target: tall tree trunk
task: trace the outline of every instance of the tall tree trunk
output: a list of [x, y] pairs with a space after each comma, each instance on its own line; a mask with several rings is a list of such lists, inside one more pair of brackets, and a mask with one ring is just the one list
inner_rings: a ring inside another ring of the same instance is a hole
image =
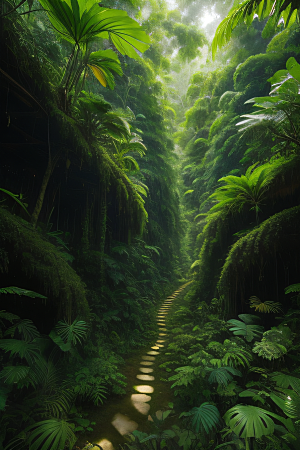
[[51, 154], [49, 151], [49, 155], [47, 167], [43, 178], [40, 190], [35, 206], [31, 219], [31, 223], [35, 229], [37, 223], [43, 203], [47, 186], [53, 169], [52, 158], [51, 159]]
[[100, 219], [101, 227], [100, 248], [101, 257], [100, 278], [101, 291], [103, 294], [103, 289], [105, 282], [105, 267], [104, 256], [105, 246], [106, 236], [107, 214], [106, 192], [106, 185], [104, 185], [104, 191], [102, 194], [101, 204]]

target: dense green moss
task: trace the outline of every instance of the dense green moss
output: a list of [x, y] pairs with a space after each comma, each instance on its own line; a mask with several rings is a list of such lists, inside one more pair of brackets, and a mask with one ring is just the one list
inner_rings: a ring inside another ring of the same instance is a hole
[[66, 318], [70, 320], [75, 318], [76, 316], [87, 319], [89, 315], [89, 310], [85, 292], [85, 288], [83, 283], [72, 267], [64, 260], [61, 253], [54, 245], [47, 241], [36, 231], [32, 228], [30, 224], [9, 213], [6, 209], [0, 208], [0, 246], [6, 251], [7, 261], [4, 261], [1, 253], [1, 272], [9, 272], [11, 266], [13, 271], [16, 264], [27, 277], [36, 279], [36, 285], [40, 285], [41, 293], [49, 297], [56, 305], [57, 316]]

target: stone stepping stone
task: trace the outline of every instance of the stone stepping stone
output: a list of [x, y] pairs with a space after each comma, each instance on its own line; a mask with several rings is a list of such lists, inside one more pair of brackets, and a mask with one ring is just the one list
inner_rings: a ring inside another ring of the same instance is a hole
[[167, 329], [165, 328], [159, 328], [159, 331], [167, 331]]
[[[146, 353], [149, 355], [159, 355], [159, 352], [155, 351], [150, 351]], [[151, 365], [147, 362], [148, 364], [146, 365]], [[150, 363], [153, 364], [155, 363]], [[146, 364], [146, 361], [145, 362]]]
[[139, 412], [144, 415], [147, 415], [150, 409], [150, 405], [148, 403], [140, 402], [132, 402], [133, 407]]
[[136, 377], [141, 380], [146, 381], [153, 381], [155, 379], [154, 376], [149, 375], [145, 374], [138, 374]]
[[117, 413], [113, 418], [112, 422], [111, 423], [122, 436], [128, 434], [132, 432], [138, 428], [138, 424], [134, 421], [129, 419], [129, 417], [119, 413]]
[[142, 394], [132, 394], [131, 397], [131, 401], [145, 402], [149, 402], [151, 400], [151, 396], [150, 395]]
[[[159, 344], [157, 342], [156, 346], [160, 348], [165, 346], [161, 344]], [[154, 348], [153, 346], [152, 348]]]
[[165, 333], [159, 333], [159, 336], [167, 336], [167, 334]]
[[159, 343], [165, 342], [165, 340], [157, 340], [158, 344]]
[[151, 373], [154, 371], [152, 370], [154, 369], [141, 367], [139, 368], [140, 372], [145, 373]]
[[155, 364], [153, 362], [149, 361], [141, 361], [140, 364], [142, 365], [149, 366]]
[[154, 361], [155, 359], [155, 357], [147, 356], [142, 356], [142, 359], [145, 360], [150, 361]]
[[149, 394], [154, 392], [154, 388], [152, 386], [148, 385], [136, 385], [138, 386], [133, 386], [133, 387], [137, 392], [141, 393], [145, 393]]
[[155, 346], [150, 347], [154, 350], [159, 350], [159, 346], [155, 345]]
[[[109, 440], [105, 439], [101, 439], [101, 441], [97, 442], [97, 445], [101, 446], [103, 449], [104, 450], [114, 450], [114, 448], [112, 444]], [[97, 449], [99, 447], [94, 446], [93, 448]]]

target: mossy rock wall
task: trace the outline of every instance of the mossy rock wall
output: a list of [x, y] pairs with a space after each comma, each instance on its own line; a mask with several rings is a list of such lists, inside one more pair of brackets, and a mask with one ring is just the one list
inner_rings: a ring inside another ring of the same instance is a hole
[[[37, 280], [37, 285], [35, 288], [38, 292], [48, 297], [48, 301], [54, 301], [57, 318], [65, 318], [72, 321], [76, 316], [82, 319], [87, 319], [89, 314], [89, 309], [85, 293], [85, 288], [83, 283], [72, 267], [64, 260], [60, 252], [54, 245], [47, 241], [36, 231], [30, 225], [11, 214], [3, 208], [0, 208], [0, 255], [1, 259], [0, 264], [0, 271], [8, 273], [12, 270], [20, 269], [28, 278], [28, 282], [32, 279]], [[27, 286], [18, 286], [25, 288]]]

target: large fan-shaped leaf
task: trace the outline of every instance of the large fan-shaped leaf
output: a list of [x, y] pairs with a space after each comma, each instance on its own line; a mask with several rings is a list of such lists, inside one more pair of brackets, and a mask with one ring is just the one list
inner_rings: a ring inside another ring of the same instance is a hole
[[221, 385], [226, 386], [233, 379], [232, 375], [238, 376], [242, 375], [240, 371], [231, 367], [218, 367], [220, 368], [212, 369], [208, 369], [206, 370], [210, 372], [210, 375], [208, 379], [209, 383], [217, 383]]
[[75, 345], [80, 342], [86, 338], [87, 330], [87, 325], [85, 321], [82, 321], [76, 320], [71, 324], [70, 324], [65, 321], [59, 321], [56, 327], [57, 332], [60, 337], [66, 342], [70, 342], [74, 345]]
[[0, 378], [4, 380], [5, 383], [10, 384], [17, 383], [21, 380], [27, 377], [28, 374], [30, 370], [30, 366], [23, 366], [19, 365], [21, 366], [6, 366], [0, 373]]
[[254, 296], [253, 295], [250, 299], [250, 308], [255, 308], [255, 312], [256, 311], [264, 313], [271, 313], [269, 312], [275, 313], [282, 312], [281, 303], [272, 301], [268, 301], [262, 302], [258, 297]]
[[36, 338], [40, 336], [40, 335], [37, 329], [31, 320], [27, 319], [24, 319], [19, 321], [19, 322], [8, 329], [6, 330], [5, 335], [9, 335], [13, 337], [15, 333], [15, 331], [17, 328], [19, 332], [27, 343], [28, 342], [29, 342]]
[[271, 373], [272, 380], [276, 382], [277, 386], [286, 389], [290, 387], [299, 395], [300, 395], [300, 379], [289, 374], [279, 373], [281, 372], [276, 372], [272, 374]]
[[28, 363], [33, 363], [40, 358], [40, 354], [38, 345], [33, 342], [27, 342], [22, 340], [12, 339], [2, 339], [0, 342], [0, 348], [7, 352], [11, 351], [11, 356], [17, 355], [22, 358], [26, 359]]
[[61, 35], [64, 39], [83, 48], [89, 43], [97, 38], [111, 39], [115, 46], [121, 54], [129, 56], [133, 58], [138, 58], [138, 52], [143, 52], [148, 49], [150, 40], [146, 33], [142, 29], [138, 22], [128, 16], [126, 11], [120, 10], [101, 8], [97, 1], [92, 1], [74, 0], [70, 1], [58, 0], [41, 0], [40, 2], [46, 11], [53, 26]]
[[224, 416], [224, 419], [226, 423], [237, 436], [244, 438], [251, 438], [249, 437], [259, 438], [265, 435], [273, 434], [274, 430], [274, 423], [271, 417], [275, 418], [286, 424], [286, 420], [280, 416], [255, 406], [243, 405], [239, 404], [228, 410]]
[[207, 402], [203, 402], [199, 407], [195, 407], [189, 412], [183, 415], [192, 417], [192, 425], [197, 434], [200, 430], [204, 429], [206, 433], [209, 433], [212, 429], [216, 427], [220, 419], [220, 415], [217, 407]]
[[[76, 441], [76, 437], [73, 432], [70, 424], [64, 420], [58, 419], [48, 419], [34, 424], [30, 426], [25, 429], [25, 433], [30, 433], [26, 439], [26, 443], [29, 444], [31, 450], [59, 450], [65, 448], [65, 445], [67, 445], [71, 448]], [[13, 441], [5, 448], [12, 448], [14, 441]]]
[[5, 310], [1, 310], [3, 311], [0, 311], [0, 320], [2, 319], [7, 320], [12, 323], [13, 323], [13, 321], [21, 319], [20, 318], [20, 317], [11, 313], [5, 311]]
[[230, 331], [233, 331], [233, 334], [243, 336], [249, 342], [250, 342], [256, 337], [260, 337], [264, 329], [262, 326], [258, 325], [250, 324], [251, 318], [250, 320], [251, 315], [241, 315], [237, 316], [242, 319], [244, 321], [243, 322], [235, 319], [231, 319], [226, 322], [235, 326], [231, 328], [230, 327]]

